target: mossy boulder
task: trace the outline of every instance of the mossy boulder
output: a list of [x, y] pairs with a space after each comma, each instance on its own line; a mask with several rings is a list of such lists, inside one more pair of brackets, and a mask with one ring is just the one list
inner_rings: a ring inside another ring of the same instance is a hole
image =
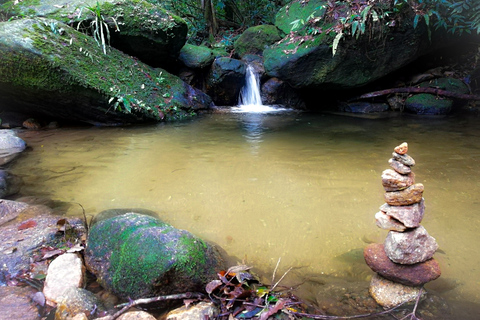
[[131, 212], [116, 216], [97, 222], [90, 230], [85, 251], [85, 261], [88, 269], [97, 276], [98, 280], [102, 286], [119, 297], [125, 299], [129, 298], [133, 299], [193, 291], [204, 291], [207, 283], [216, 277], [216, 272], [220, 271], [223, 267], [220, 256], [213, 247], [185, 230], [180, 230], [154, 217]]
[[[295, 1], [280, 10], [276, 17], [275, 25], [285, 33], [289, 32], [285, 38], [266, 49], [263, 54], [266, 73], [272, 77], [276, 77], [288, 83], [295, 88], [319, 88], [325, 91], [349, 89], [366, 85], [404, 66], [439, 46], [447, 43], [440, 33], [432, 32], [432, 38], [430, 42], [425, 24], [418, 24], [414, 29], [413, 24], [413, 17], [405, 16], [400, 24], [394, 27], [389, 27], [379, 22], [370, 30], [358, 37], [353, 37], [346, 32], [342, 34], [334, 56], [332, 48], [337, 32], [334, 26], [342, 26], [332, 15], [327, 15], [326, 10], [328, 6], [326, 1], [311, 0], [307, 3]], [[307, 21], [316, 21], [315, 28]], [[384, 11], [394, 11], [386, 7]], [[339, 10], [339, 14], [346, 15]]]
[[246, 29], [239, 38], [235, 41], [234, 46], [235, 52], [241, 59], [244, 55], [249, 54], [262, 55], [265, 48], [283, 38], [280, 34], [280, 30], [276, 26], [270, 25], [259, 25]]
[[[431, 94], [421, 93], [423, 94], [416, 94], [406, 99], [405, 104], [405, 109], [410, 112], [423, 115], [444, 115], [450, 113], [454, 104], [453, 100], [441, 97]], [[467, 86], [462, 80], [454, 78], [447, 77], [445, 78], [439, 78], [423, 82], [418, 86], [425, 88], [434, 88], [462, 94], [469, 94], [469, 89]]]
[[100, 13], [109, 27], [112, 46], [130, 55], [137, 57], [142, 61], [154, 67], [168, 68], [176, 58], [186, 41], [188, 29], [186, 22], [181, 18], [150, 2], [141, 0], [130, 1], [122, 0], [72, 0], [67, 2], [59, 0], [25, 0], [21, 1], [8, 1], [0, 7], [4, 15], [26, 17], [42, 17], [54, 19], [76, 28], [81, 23], [80, 28], [88, 30], [91, 23], [95, 18], [95, 13]]
[[204, 46], [198, 46], [189, 44], [185, 44], [181, 50], [179, 56], [179, 60], [186, 66], [190, 68], [197, 69], [202, 69], [210, 66], [213, 61], [215, 57], [212, 50]]
[[237, 105], [238, 97], [241, 89], [245, 83], [245, 78], [246, 66], [244, 62], [239, 60], [226, 57], [215, 58], [207, 79], [207, 92], [212, 98], [216, 105], [227, 106]]
[[155, 69], [113, 48], [108, 48], [106, 55], [94, 39], [64, 24], [51, 19], [35, 18], [37, 19], [23, 19], [0, 23], [0, 90], [3, 111], [22, 113], [32, 117], [46, 117], [104, 125], [170, 120], [187, 117], [199, 110], [209, 108], [212, 101], [207, 95], [191, 87], [175, 76], [161, 69]]

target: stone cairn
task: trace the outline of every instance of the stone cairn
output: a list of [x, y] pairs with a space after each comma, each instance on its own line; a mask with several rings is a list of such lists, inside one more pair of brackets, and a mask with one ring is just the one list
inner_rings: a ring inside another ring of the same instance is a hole
[[420, 183], [415, 183], [415, 176], [411, 169], [415, 164], [414, 159], [407, 154], [409, 145], [405, 142], [395, 148], [389, 163], [392, 169], [388, 169], [382, 172], [382, 184], [385, 190], [385, 203], [375, 215], [377, 226], [389, 231], [383, 244], [372, 243], [364, 249], [364, 257], [368, 266], [376, 273], [371, 281], [369, 291], [376, 302], [386, 308], [390, 308], [415, 298], [419, 295], [424, 284], [438, 278], [441, 273], [439, 265], [433, 256], [438, 247], [434, 238], [429, 235], [424, 227], [420, 225], [424, 215], [425, 206], [423, 196], [424, 186]]

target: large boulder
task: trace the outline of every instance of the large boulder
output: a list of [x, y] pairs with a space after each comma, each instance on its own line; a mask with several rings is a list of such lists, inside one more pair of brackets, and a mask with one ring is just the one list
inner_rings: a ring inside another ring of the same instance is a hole
[[211, 49], [204, 46], [198, 46], [190, 44], [185, 44], [181, 50], [180, 49], [179, 59], [186, 67], [194, 69], [203, 69], [211, 65], [215, 57], [214, 53]]
[[[287, 34], [284, 39], [264, 50], [265, 68], [267, 74], [285, 81], [295, 88], [304, 88], [319, 87], [325, 90], [353, 88], [363, 86], [392, 72], [404, 66], [432, 49], [441, 42], [434, 33], [429, 42], [427, 29], [424, 23], [419, 23], [414, 29], [413, 22], [413, 17], [405, 16], [402, 21], [394, 26], [387, 26], [379, 22], [370, 34], [361, 35], [357, 38], [344, 34], [336, 47], [336, 52], [333, 56], [332, 46], [338, 33], [333, 30], [338, 22], [340, 31], [340, 22], [333, 20], [325, 14], [329, 6], [327, 1], [313, 0], [306, 2], [294, 2], [281, 9], [276, 17], [275, 26]], [[379, 2], [379, 5], [387, 6], [383, 11], [392, 11], [387, 2]], [[340, 11], [336, 12], [341, 16], [347, 14]], [[337, 8], [341, 8], [340, 2]], [[313, 27], [310, 23], [316, 23]]]
[[216, 272], [222, 269], [220, 256], [213, 247], [186, 231], [177, 229], [165, 223], [154, 217], [131, 212], [102, 220], [93, 225], [89, 233], [85, 255], [85, 261], [88, 269], [95, 274], [102, 286], [122, 299], [146, 297], [193, 291], [204, 291], [206, 284], [216, 277]]
[[26, 143], [20, 138], [16, 135], [15, 131], [11, 130], [0, 130], [0, 166], [4, 165], [16, 158], [26, 147]]
[[178, 78], [161, 69], [155, 69], [115, 49], [109, 49], [106, 55], [94, 39], [66, 25], [51, 19], [36, 18], [17, 20], [0, 23], [0, 92], [3, 110], [41, 118], [46, 117], [98, 124], [120, 124], [175, 119], [189, 116], [196, 111], [210, 107], [211, 100], [208, 96], [188, 85]]
[[150, 2], [141, 0], [137, 1], [113, 0], [72, 0], [68, 1], [54, 0], [45, 0], [40, 2], [36, 1], [8, 1], [2, 6], [4, 13], [9, 15], [52, 18], [75, 27], [81, 22], [81, 28], [88, 29], [95, 18], [95, 13], [100, 13], [109, 27], [112, 46], [130, 55], [137, 57], [142, 61], [154, 67], [169, 67], [178, 54], [185, 43], [188, 29], [186, 22], [181, 18]]
[[262, 55], [264, 49], [268, 46], [273, 44], [278, 41], [282, 39], [281, 33], [279, 29], [275, 26], [271, 25], [260, 25], [246, 29], [238, 39], [234, 43], [235, 54], [242, 58], [244, 55], [249, 54]]
[[216, 105], [227, 106], [231, 106], [237, 104], [240, 91], [245, 83], [246, 64], [242, 61], [226, 57], [220, 57], [215, 59], [211, 67], [211, 69], [207, 79], [207, 92], [212, 98]]

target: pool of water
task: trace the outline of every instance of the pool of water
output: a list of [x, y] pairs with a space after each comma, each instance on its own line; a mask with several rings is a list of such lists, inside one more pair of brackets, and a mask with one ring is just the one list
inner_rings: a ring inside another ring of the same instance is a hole
[[[188, 122], [123, 128], [68, 128], [44, 131], [24, 131], [21, 136], [31, 148], [12, 167], [13, 172], [22, 177], [25, 183], [20, 194], [79, 203], [92, 215], [109, 208], [140, 207], [156, 211], [163, 220], [217, 244], [230, 255], [230, 262], [245, 261], [261, 273], [271, 274], [280, 258], [278, 274], [293, 266], [297, 277], [321, 274], [366, 281], [372, 273], [363, 261], [362, 251], [368, 242], [383, 242], [387, 232], [376, 227], [374, 215], [383, 203], [381, 172], [389, 167], [387, 162], [394, 147], [406, 140], [410, 145], [409, 154], [418, 162], [415, 167], [416, 181], [425, 184], [426, 213], [422, 224], [437, 241], [441, 250], [434, 255], [442, 267], [442, 277], [426, 286], [439, 292], [445, 298], [480, 303], [479, 253], [480, 231], [480, 117], [425, 118], [406, 115], [382, 119], [368, 119], [316, 114], [292, 113], [260, 114], [235, 113], [206, 115]], [[82, 215], [79, 206], [72, 205], [68, 210], [68, 215]]]

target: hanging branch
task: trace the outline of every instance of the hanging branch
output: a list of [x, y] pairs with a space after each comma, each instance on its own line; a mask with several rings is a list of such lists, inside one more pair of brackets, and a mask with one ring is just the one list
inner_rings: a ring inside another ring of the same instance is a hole
[[446, 97], [467, 100], [480, 100], [480, 96], [476, 95], [467, 94], [463, 94], [445, 90], [434, 88], [426, 87], [428, 88], [414, 87], [404, 87], [402, 88], [394, 88], [377, 91], [367, 93], [351, 99], [348, 101], [353, 101], [362, 99], [366, 99], [381, 96], [387, 95], [395, 93], [427, 93]]

